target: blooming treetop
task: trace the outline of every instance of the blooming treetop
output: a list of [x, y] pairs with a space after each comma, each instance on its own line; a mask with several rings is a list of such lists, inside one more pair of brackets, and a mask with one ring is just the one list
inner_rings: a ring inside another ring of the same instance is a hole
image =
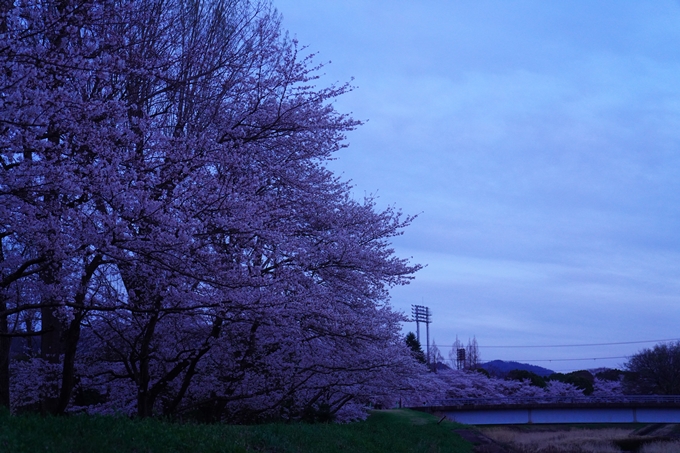
[[[69, 410], [126, 411], [143, 416], [192, 414], [211, 419], [259, 419], [271, 417], [354, 417], [366, 403], [391, 400], [410, 388], [421, 367], [414, 362], [398, 333], [403, 316], [388, 306], [388, 288], [407, 283], [419, 267], [395, 256], [388, 241], [412, 221], [391, 208], [380, 212], [370, 198], [358, 203], [349, 196], [349, 186], [332, 175], [324, 165], [343, 146], [344, 134], [360, 123], [334, 110], [330, 101], [350, 89], [347, 85], [316, 88], [318, 68], [299, 46], [282, 35], [277, 14], [267, 2], [178, 0], [28, 0], [3, 4], [0, 15], [0, 250], [0, 403], [58, 413]], [[12, 336], [41, 348], [23, 360], [9, 349]]]

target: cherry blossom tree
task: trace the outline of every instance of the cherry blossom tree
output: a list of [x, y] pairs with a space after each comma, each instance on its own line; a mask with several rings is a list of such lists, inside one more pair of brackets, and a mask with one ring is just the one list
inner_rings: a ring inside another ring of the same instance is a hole
[[[573, 384], [556, 380], [547, 380], [545, 387], [538, 386], [529, 379], [511, 380], [487, 376], [480, 372], [469, 370], [445, 370], [429, 377], [430, 390], [420, 397], [430, 403], [447, 399], [468, 398], [502, 399], [510, 397], [515, 398], [528, 398], [535, 399], [561, 397], [578, 397], [591, 396]], [[594, 382], [594, 390], [592, 397], [613, 397], [623, 395], [621, 381], [609, 381], [597, 378]]]
[[[278, 15], [267, 2], [178, 0], [28, 0], [6, 5], [0, 20], [0, 150], [2, 154], [0, 187], [0, 405], [38, 405], [46, 412], [123, 410], [141, 416], [198, 413], [214, 418], [302, 417], [309, 413], [344, 418], [356, 416], [366, 404], [387, 401], [414, 390], [413, 380], [421, 371], [400, 339], [399, 324], [405, 317], [389, 308], [389, 288], [407, 283], [419, 267], [395, 256], [388, 242], [412, 221], [393, 208], [379, 211], [371, 197], [359, 203], [350, 197], [350, 187], [329, 172], [324, 165], [344, 144], [344, 134], [360, 123], [334, 110], [331, 101], [349, 90], [349, 85], [316, 88], [319, 66], [281, 32]], [[41, 355], [11, 364], [10, 337], [40, 337]], [[29, 374], [36, 383], [23, 389], [12, 383]], [[61, 378], [49, 379], [57, 366]]]

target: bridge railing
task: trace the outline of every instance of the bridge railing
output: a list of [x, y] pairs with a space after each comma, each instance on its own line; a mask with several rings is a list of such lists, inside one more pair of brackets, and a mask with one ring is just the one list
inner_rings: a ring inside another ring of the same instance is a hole
[[680, 404], [680, 395], [622, 395], [620, 396], [585, 396], [581, 397], [563, 396], [537, 396], [470, 398], [458, 398], [433, 401], [429, 402], [428, 406], [463, 406], [467, 407], [482, 406], [514, 406], [560, 404]]

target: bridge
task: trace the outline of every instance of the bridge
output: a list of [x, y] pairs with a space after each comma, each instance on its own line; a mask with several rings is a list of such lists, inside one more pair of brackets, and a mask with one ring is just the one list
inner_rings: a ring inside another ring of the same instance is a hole
[[642, 396], [625, 395], [614, 397], [516, 397], [494, 398], [465, 398], [436, 401], [431, 405], [411, 408], [415, 410], [445, 415], [448, 419], [471, 425], [498, 424], [548, 424], [571, 423], [680, 423], [680, 395], [664, 396]]

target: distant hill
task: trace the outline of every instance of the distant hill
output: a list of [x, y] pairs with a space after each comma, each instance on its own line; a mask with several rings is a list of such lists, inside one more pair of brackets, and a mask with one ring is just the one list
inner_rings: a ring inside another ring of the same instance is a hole
[[[446, 371], [451, 370], [451, 367], [450, 367], [444, 363], [441, 362], [437, 362], [436, 365], [436, 371]], [[434, 365], [431, 364], [430, 367], [431, 370], [434, 370]]]
[[554, 371], [538, 366], [512, 361], [492, 360], [494, 361], [487, 362], [481, 365], [481, 367], [488, 371], [492, 376], [505, 377], [509, 371], [516, 370], [524, 370], [532, 372], [540, 376], [544, 377], [554, 373]]

